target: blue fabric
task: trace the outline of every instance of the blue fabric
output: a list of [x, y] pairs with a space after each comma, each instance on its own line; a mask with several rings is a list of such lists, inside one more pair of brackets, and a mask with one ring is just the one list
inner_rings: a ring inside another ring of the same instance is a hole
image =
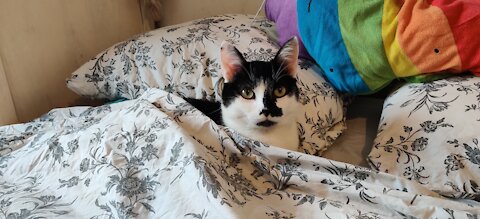
[[122, 102], [130, 99], [124, 98], [118, 98], [120, 99], [116, 99], [106, 103], [107, 104], [112, 104]]
[[299, 33], [308, 52], [320, 66], [324, 71], [325, 76], [335, 88], [341, 92], [356, 94], [364, 94], [372, 92], [360, 76], [351, 61], [342, 37], [339, 24], [338, 7], [337, 0], [297, 0], [297, 7]]

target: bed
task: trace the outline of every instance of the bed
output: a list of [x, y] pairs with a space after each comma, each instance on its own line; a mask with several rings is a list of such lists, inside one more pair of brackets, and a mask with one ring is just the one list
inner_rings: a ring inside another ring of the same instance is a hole
[[109, 100], [101, 106], [81, 106], [55, 109], [30, 122], [0, 127], [0, 218], [341, 218], [478, 218], [480, 214], [479, 196], [480, 192], [480, 150], [475, 130], [480, 126], [478, 115], [480, 80], [467, 74], [431, 82], [400, 85], [387, 95], [353, 97], [341, 94], [327, 80], [321, 67], [311, 60], [303, 59], [299, 64], [298, 82], [303, 113], [297, 124], [301, 141], [300, 151], [289, 151], [249, 139], [228, 128], [216, 124], [185, 101], [183, 97], [200, 98], [214, 100], [219, 98], [216, 90], [220, 82], [218, 55], [220, 43], [225, 39], [233, 44], [250, 60], [269, 60], [279, 48], [275, 23], [264, 18], [247, 15], [230, 14], [210, 17], [150, 31], [114, 45], [103, 51], [71, 74], [67, 81], [67, 87], [83, 97]]

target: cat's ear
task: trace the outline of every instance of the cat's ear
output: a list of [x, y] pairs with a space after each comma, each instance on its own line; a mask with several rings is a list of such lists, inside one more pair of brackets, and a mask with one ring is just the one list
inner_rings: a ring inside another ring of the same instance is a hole
[[238, 73], [242, 67], [245, 63], [246, 62], [242, 55], [234, 46], [229, 43], [225, 41], [223, 41], [221, 45], [221, 58], [220, 56], [221, 61], [222, 73], [226, 83], [232, 81], [236, 73]]
[[280, 49], [275, 57], [275, 61], [283, 67], [284, 67], [288, 70], [287, 71], [290, 76], [295, 77], [297, 73], [298, 69], [298, 60], [299, 50], [298, 41], [297, 37], [293, 37], [288, 41]]

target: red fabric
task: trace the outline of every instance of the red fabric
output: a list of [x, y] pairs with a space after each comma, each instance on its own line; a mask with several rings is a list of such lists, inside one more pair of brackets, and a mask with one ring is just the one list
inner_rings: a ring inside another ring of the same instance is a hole
[[462, 69], [470, 71], [476, 75], [480, 75], [480, 0], [426, 0], [431, 4], [441, 9], [445, 14], [448, 20], [454, 36], [458, 50], [462, 63]]

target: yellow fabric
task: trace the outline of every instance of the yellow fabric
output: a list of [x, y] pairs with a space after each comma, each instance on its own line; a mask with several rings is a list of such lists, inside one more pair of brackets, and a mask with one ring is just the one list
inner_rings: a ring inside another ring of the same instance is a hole
[[384, 43], [385, 52], [389, 63], [394, 73], [398, 77], [405, 77], [419, 74], [419, 71], [406, 55], [402, 49], [397, 39], [397, 33], [398, 17], [397, 17], [400, 7], [396, 0], [385, 0], [384, 3], [382, 25], [382, 35]]

